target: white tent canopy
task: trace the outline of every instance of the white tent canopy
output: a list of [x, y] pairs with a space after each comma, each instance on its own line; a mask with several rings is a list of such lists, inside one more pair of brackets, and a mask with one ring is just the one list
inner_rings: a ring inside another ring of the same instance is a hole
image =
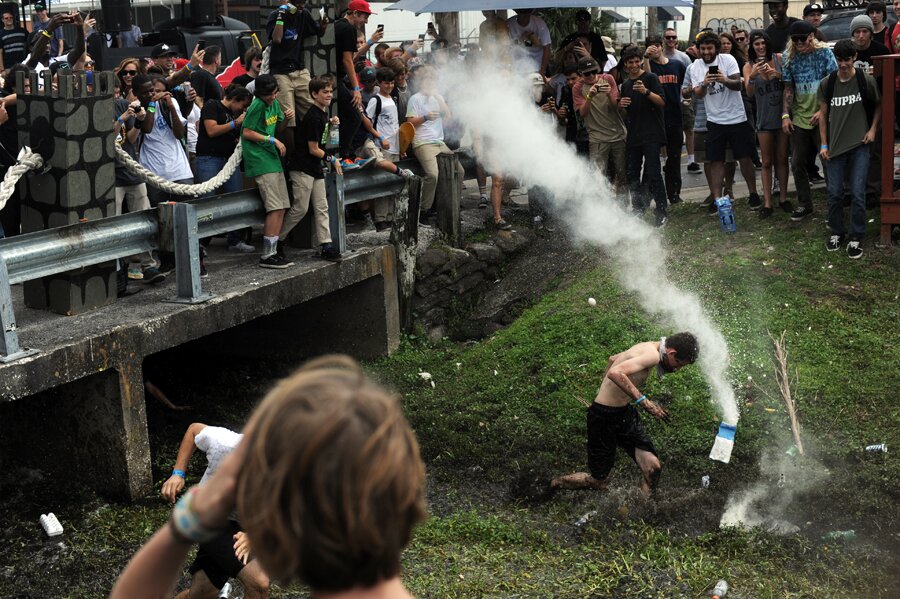
[[512, 0], [401, 0], [389, 6], [384, 10], [406, 10], [417, 14], [427, 12], [460, 12], [490, 10], [517, 9], [560, 8], [579, 8], [594, 7], [611, 8], [634, 7], [673, 7], [692, 8], [693, 0]]

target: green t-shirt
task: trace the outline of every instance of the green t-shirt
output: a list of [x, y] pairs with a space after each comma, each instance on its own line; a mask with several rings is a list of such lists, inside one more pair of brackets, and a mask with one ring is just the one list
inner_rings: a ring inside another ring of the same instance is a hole
[[[863, 103], [856, 76], [851, 77], [848, 81], [842, 82], [839, 76], [835, 80], [834, 93], [828, 108], [828, 140], [821, 142], [829, 144], [829, 156], [835, 157], [850, 151], [861, 145], [864, 135], [870, 126]], [[866, 83], [868, 95], [872, 102], [877, 104], [880, 97], [875, 80], [867, 74], [863, 76]], [[818, 102], [825, 102], [825, 93], [829, 76], [821, 80], [818, 90]]]
[[[242, 136], [242, 147], [245, 177], [252, 178], [265, 174], [283, 171], [280, 154], [276, 146], [267, 142], [261, 143], [253, 141], [249, 141]], [[277, 124], [285, 118], [281, 108], [277, 100], [270, 106], [258, 98], [254, 98], [246, 113], [243, 123], [243, 128], [248, 128], [265, 136], [274, 136]]]

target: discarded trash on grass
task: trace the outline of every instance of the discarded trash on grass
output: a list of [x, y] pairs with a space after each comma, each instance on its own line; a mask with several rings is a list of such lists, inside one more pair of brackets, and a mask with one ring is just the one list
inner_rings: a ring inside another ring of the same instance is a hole
[[843, 541], [847, 541], [852, 540], [856, 538], [855, 530], [851, 529], [850, 530], [836, 531], [832, 531], [823, 535], [822, 539], [825, 540], [836, 541], [840, 540]]
[[597, 302], [595, 298], [591, 297], [589, 297], [587, 301], [589, 305], [589, 306], [594, 307], [597, 305]]
[[708, 475], [704, 475], [701, 479], [701, 484], [702, 488], [708, 488], [710, 484], [710, 476]]
[[431, 374], [423, 371], [418, 373], [418, 376], [423, 379], [423, 381], [429, 382], [432, 388], [435, 388], [435, 383]]
[[710, 459], [719, 461], [725, 463], [729, 463], [731, 454], [734, 446], [734, 438], [736, 430], [736, 425], [731, 425], [721, 421], [713, 446], [709, 455]]
[[887, 444], [876, 444], [874, 445], [870, 445], [865, 447], [865, 452], [876, 453], [887, 453]]
[[51, 512], [50, 513], [41, 515], [39, 519], [41, 525], [48, 537], [53, 537], [61, 535], [63, 533], [63, 529], [55, 514]]
[[576, 521], [574, 525], [576, 528], [580, 528], [584, 527], [589, 520], [598, 514], [597, 510], [593, 510], [588, 512], [583, 515]]

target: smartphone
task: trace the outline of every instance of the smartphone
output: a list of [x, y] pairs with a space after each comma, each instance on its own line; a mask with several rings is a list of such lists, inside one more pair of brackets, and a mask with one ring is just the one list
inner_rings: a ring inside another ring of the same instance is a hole
[[708, 67], [708, 73], [711, 74], [718, 74], [719, 70], [717, 65], [713, 65]]
[[186, 94], [191, 88], [191, 85], [189, 81], [185, 81], [182, 85], [183, 90]]
[[200, 39], [197, 45], [199, 50], [203, 50], [205, 49], [207, 44], [206, 40]]
[[384, 30], [384, 26], [383, 24], [379, 24], [378, 23], [377, 28], [379, 31], [383, 31]]
[[424, 41], [425, 37], [425, 34], [420, 34], [419, 33], [418, 38], [420, 41]]
[[434, 29], [434, 25], [433, 22], [428, 22], [427, 29], [429, 31]]

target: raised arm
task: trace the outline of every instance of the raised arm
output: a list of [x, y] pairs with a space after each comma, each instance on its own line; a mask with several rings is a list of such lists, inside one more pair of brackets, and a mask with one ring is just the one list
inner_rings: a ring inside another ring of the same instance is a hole
[[186, 431], [180, 444], [175, 463], [173, 467], [173, 473], [167, 481], [163, 484], [161, 493], [164, 498], [171, 503], [174, 503], [178, 493], [184, 488], [185, 482], [185, 478], [190, 460], [197, 448], [195, 441], [196, 436], [208, 426], [198, 422], [190, 425]]

